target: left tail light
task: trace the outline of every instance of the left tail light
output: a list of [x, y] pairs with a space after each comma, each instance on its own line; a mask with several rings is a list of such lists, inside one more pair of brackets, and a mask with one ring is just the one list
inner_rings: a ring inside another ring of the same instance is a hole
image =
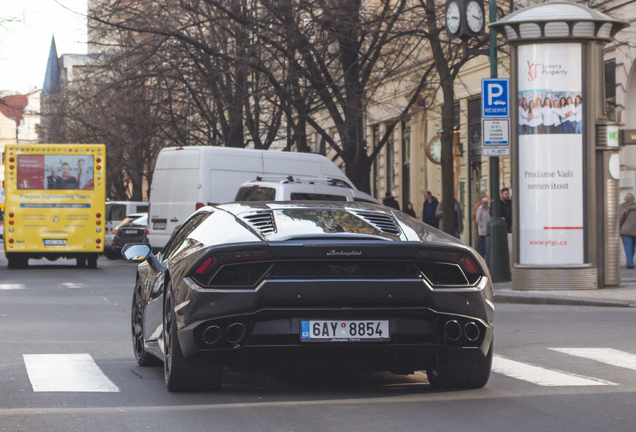
[[201, 259], [198, 264], [194, 266], [194, 270], [191, 274], [191, 278], [203, 286], [238, 286], [249, 287], [254, 285], [259, 282], [272, 265], [272, 256], [269, 250], [265, 249], [250, 249], [245, 250], [215, 251]]
[[449, 287], [464, 286], [473, 286], [479, 279], [484, 274], [475, 261], [469, 254], [459, 251], [443, 251], [432, 249], [420, 249], [415, 256], [415, 261], [417, 266], [433, 287], [445, 286]]

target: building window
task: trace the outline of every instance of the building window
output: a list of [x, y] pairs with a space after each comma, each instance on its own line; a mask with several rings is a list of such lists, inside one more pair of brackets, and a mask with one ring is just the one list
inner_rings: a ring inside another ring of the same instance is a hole
[[386, 191], [393, 194], [394, 182], [394, 138], [393, 132], [389, 134], [386, 145]]
[[407, 209], [407, 205], [410, 200], [410, 143], [411, 133], [410, 118], [402, 121], [401, 124], [402, 148], [402, 191], [403, 209]]
[[616, 63], [615, 59], [611, 59], [613, 60], [606, 61], [604, 65], [605, 85], [605, 111], [608, 117], [612, 120], [616, 120]]
[[472, 99], [468, 101], [468, 134], [469, 156], [471, 160], [474, 159], [480, 160], [482, 152], [481, 131], [481, 99], [479, 96], [478, 98]]
[[[378, 167], [378, 157], [377, 155], [373, 161], [372, 172], [372, 179], [371, 183], [372, 191], [372, 195], [377, 198], [379, 197], [378, 184], [378, 174], [379, 176]], [[372, 150], [376, 149], [379, 142], [379, 126], [380, 125], [376, 124], [372, 126]]]

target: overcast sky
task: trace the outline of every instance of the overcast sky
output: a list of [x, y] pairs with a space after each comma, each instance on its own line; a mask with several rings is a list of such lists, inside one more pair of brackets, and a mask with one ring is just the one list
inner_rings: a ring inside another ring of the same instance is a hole
[[13, 90], [24, 94], [35, 87], [40, 89], [43, 85], [51, 38], [55, 36], [58, 56], [69, 53], [86, 54], [86, 0], [0, 0], [0, 18], [15, 20], [0, 24], [0, 90]]

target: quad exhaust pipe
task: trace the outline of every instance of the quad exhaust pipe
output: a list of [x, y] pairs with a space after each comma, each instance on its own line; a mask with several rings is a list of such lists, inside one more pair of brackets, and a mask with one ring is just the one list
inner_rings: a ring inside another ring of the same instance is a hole
[[204, 331], [202, 337], [205, 344], [209, 345], [213, 345], [220, 341], [223, 336], [227, 342], [231, 344], [235, 344], [241, 342], [245, 337], [247, 330], [246, 325], [240, 322], [231, 323], [224, 331], [219, 325], [209, 325]]
[[458, 341], [462, 334], [462, 329], [460, 324], [455, 320], [450, 320], [445, 323], [444, 329], [445, 335], [448, 340], [452, 342]]
[[228, 342], [232, 344], [238, 343], [245, 337], [246, 333], [246, 327], [243, 323], [237, 322], [228, 326], [225, 333], [225, 337]]
[[473, 342], [477, 341], [480, 335], [480, 330], [476, 323], [471, 321], [465, 324], [464, 329], [464, 334], [466, 338], [467, 339], [471, 342]]
[[444, 328], [444, 333], [447, 340], [451, 342], [455, 342], [459, 340], [463, 336], [470, 342], [475, 342], [479, 339], [480, 335], [480, 329], [478, 325], [474, 322], [470, 321], [464, 324], [463, 329], [461, 324], [456, 320], [450, 320], [445, 323]]
[[206, 344], [212, 345], [218, 342], [222, 336], [222, 331], [219, 326], [215, 325], [211, 325], [205, 329], [203, 335], [203, 339]]

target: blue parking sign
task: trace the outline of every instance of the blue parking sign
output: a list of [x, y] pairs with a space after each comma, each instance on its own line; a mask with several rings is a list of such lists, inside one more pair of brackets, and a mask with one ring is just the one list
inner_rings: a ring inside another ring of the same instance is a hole
[[510, 116], [510, 93], [509, 78], [487, 78], [482, 80], [482, 118], [506, 118]]

